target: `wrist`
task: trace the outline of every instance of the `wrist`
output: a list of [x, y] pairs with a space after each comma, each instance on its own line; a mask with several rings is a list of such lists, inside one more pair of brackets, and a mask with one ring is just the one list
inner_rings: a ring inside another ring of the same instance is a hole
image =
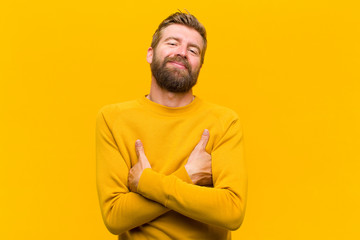
[[191, 168], [187, 163], [185, 166], [185, 169], [189, 177], [194, 184], [195, 184], [193, 177], [193, 172]]

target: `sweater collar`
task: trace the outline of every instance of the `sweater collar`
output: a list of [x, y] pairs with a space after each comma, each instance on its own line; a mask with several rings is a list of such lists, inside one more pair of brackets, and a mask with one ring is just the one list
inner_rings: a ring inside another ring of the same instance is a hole
[[139, 103], [143, 106], [150, 110], [150, 111], [155, 112], [162, 115], [169, 116], [173, 116], [186, 115], [192, 112], [197, 109], [198, 109], [201, 104], [202, 100], [200, 99], [196, 96], [195, 97], [193, 101], [187, 105], [180, 107], [168, 107], [154, 102], [150, 100], [144, 95], [143, 97], [139, 99]]

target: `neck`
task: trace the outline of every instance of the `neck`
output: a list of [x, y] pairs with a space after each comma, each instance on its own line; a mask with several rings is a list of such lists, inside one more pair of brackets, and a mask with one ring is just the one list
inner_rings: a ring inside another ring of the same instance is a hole
[[153, 77], [152, 79], [150, 91], [150, 92], [147, 96], [147, 98], [156, 103], [169, 107], [181, 107], [185, 106], [189, 104], [193, 101], [194, 97], [193, 94], [192, 89], [185, 93], [176, 93], [170, 92], [161, 88], [157, 85], [156, 81]]

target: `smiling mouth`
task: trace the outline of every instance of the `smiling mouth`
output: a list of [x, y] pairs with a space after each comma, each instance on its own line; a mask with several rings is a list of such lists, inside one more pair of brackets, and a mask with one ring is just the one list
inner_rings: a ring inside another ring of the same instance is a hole
[[170, 61], [168, 62], [178, 68], [183, 69], [187, 69], [186, 65], [180, 62], [172, 61]]

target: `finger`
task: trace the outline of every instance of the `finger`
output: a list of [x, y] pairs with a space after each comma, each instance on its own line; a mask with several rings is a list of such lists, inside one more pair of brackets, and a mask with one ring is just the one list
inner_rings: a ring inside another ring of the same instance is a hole
[[138, 159], [140, 156], [140, 155], [144, 154], [144, 148], [142, 143], [141, 140], [137, 139], [139, 140], [136, 140], [135, 145], [136, 152]]
[[201, 149], [205, 149], [209, 139], [209, 133], [208, 129], [205, 129], [203, 133], [202, 134], [201, 138], [198, 144], [198, 145]]

